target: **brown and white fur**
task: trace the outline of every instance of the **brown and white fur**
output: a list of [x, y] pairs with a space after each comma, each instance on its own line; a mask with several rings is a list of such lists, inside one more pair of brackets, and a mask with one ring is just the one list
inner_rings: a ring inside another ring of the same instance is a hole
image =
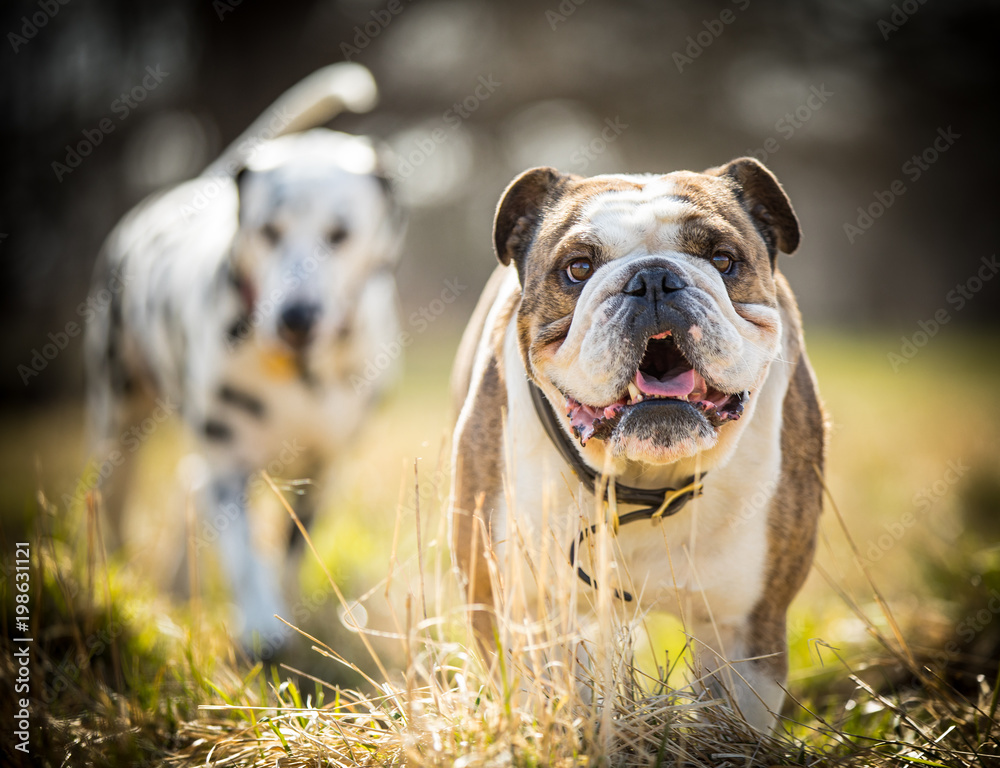
[[[593, 491], [574, 476], [543, 429], [529, 395], [529, 379], [541, 389], [573, 446], [593, 470], [643, 488], [676, 487], [695, 473], [705, 473], [703, 494], [672, 517], [620, 527], [614, 541], [629, 586], [641, 608], [682, 613], [702, 666], [753, 727], [772, 729], [783, 701], [787, 668], [786, 611], [810, 569], [820, 511], [824, 437], [823, 418], [793, 293], [778, 268], [777, 253], [797, 250], [800, 228], [786, 194], [772, 174], [754, 159], [742, 158], [702, 173], [581, 177], [542, 167], [527, 171], [511, 183], [497, 206], [493, 240], [501, 266], [491, 279], [463, 339], [453, 378], [454, 395], [462, 404], [455, 431], [451, 506], [452, 544], [474, 605], [498, 605], [486, 564], [491, 556], [505, 563], [513, 517], [528, 558], [548, 556], [551, 579], [574, 575], [566, 552], [595, 506]], [[681, 396], [650, 397], [650, 350], [660, 350], [678, 365]], [[492, 611], [479, 609], [473, 620], [482, 637], [492, 638]], [[735, 394], [749, 391], [741, 417], [733, 408]], [[608, 418], [589, 427], [589, 416], [609, 406]], [[562, 543], [562, 551], [542, 548], [542, 541]], [[648, 366], [644, 386], [636, 387], [642, 366]], [[747, 512], [749, 498], [764, 501]]]
[[[368, 138], [317, 128], [341, 110], [366, 111], [375, 103], [376, 89], [370, 73], [358, 64], [341, 64], [321, 69], [285, 94], [199, 177], [145, 200], [125, 217], [107, 239], [97, 266], [93, 296], [109, 298], [107, 311], [95, 312], [86, 329], [89, 402], [96, 460], [115, 469], [108, 481], [111, 540], [120, 539], [122, 492], [129, 459], [140, 443], [135, 429], [157, 404], [156, 420], [175, 412], [189, 427], [205, 469], [197, 541], [215, 544], [241, 614], [234, 626], [244, 643], [266, 657], [289, 633], [273, 614], [286, 614], [280, 580], [255, 552], [247, 517], [249, 479], [265, 468], [282, 477], [316, 477], [320, 482], [363, 425], [372, 404], [392, 378], [392, 370], [372, 382], [363, 372], [372, 355], [399, 333], [393, 271], [401, 246], [404, 222], [381, 173], [375, 146]], [[313, 490], [300, 497], [299, 514], [308, 521], [318, 495]]]

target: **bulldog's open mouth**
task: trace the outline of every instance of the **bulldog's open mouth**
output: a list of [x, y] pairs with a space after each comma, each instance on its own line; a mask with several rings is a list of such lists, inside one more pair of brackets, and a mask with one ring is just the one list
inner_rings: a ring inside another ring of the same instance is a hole
[[750, 392], [725, 393], [713, 388], [685, 357], [674, 342], [671, 331], [665, 331], [650, 338], [647, 342], [645, 352], [633, 379], [616, 401], [600, 406], [592, 406], [567, 396], [567, 416], [570, 420], [572, 429], [582, 445], [592, 438], [605, 439], [610, 436], [616, 425], [629, 410], [646, 407], [676, 406], [680, 404], [697, 409], [712, 426], [717, 428], [726, 422], [738, 420], [743, 413], [744, 403]]

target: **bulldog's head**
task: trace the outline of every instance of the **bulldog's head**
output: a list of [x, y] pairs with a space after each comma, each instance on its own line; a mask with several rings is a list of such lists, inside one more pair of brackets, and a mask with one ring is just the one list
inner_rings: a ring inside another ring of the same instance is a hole
[[334, 339], [349, 338], [360, 302], [372, 276], [393, 266], [400, 249], [403, 221], [380, 174], [376, 151], [369, 139], [322, 129], [285, 136], [262, 145], [236, 177], [239, 200], [239, 228], [234, 250], [234, 266], [246, 304], [255, 309], [257, 342], [266, 347], [284, 347], [300, 354]]
[[614, 458], [650, 464], [668, 464], [731, 442], [745, 425], [740, 416], [753, 411], [754, 397], [779, 349], [782, 328], [776, 294], [775, 260], [778, 250], [791, 254], [799, 245], [799, 226], [789, 200], [773, 175], [755, 159], [741, 158], [703, 173], [677, 172], [664, 175], [611, 175], [583, 178], [547, 168], [530, 169], [510, 184], [498, 207], [494, 228], [495, 249], [502, 264], [515, 263], [523, 291], [517, 316], [519, 346], [529, 376], [540, 386], [567, 429], [584, 446], [597, 439]]

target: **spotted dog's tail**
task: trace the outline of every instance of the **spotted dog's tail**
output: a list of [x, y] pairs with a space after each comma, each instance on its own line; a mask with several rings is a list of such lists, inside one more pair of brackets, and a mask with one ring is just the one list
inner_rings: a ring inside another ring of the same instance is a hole
[[340, 62], [316, 71], [284, 93], [235, 140], [220, 155], [202, 174], [207, 176], [234, 175], [244, 165], [257, 146], [267, 140], [321, 126], [345, 110], [357, 113], [369, 112], [376, 104], [378, 96], [376, 83], [368, 69], [358, 63]]

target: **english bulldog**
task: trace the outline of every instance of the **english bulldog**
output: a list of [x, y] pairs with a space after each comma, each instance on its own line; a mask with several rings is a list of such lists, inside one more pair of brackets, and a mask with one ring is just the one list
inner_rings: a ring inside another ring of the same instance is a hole
[[[231, 626], [249, 649], [266, 658], [290, 632], [274, 615], [287, 615], [280, 580], [256, 552], [247, 515], [253, 482], [263, 469], [279, 477], [311, 477], [323, 485], [332, 466], [364, 424], [373, 403], [393, 377], [393, 369], [373, 380], [364, 373], [378, 349], [398, 336], [397, 301], [393, 271], [401, 249], [404, 220], [384, 176], [373, 140], [318, 127], [345, 108], [359, 113], [373, 107], [377, 93], [372, 75], [358, 64], [336, 64], [316, 72], [283, 95], [199, 177], [151, 197], [131, 211], [109, 236], [99, 258], [92, 295], [106, 298], [107, 311], [95, 312], [85, 332], [90, 414], [96, 459], [114, 470], [103, 486], [109, 493], [111, 540], [120, 540], [123, 483], [131, 455], [137, 449], [154, 403], [157, 422], [174, 413], [187, 425], [200, 461], [201, 518], [194, 533], [198, 548], [211, 543], [219, 553], [239, 610]], [[299, 516], [307, 523], [319, 499], [313, 490], [297, 496]], [[303, 540], [293, 528], [291, 542], [300, 547]]]
[[618, 564], [612, 599], [680, 614], [711, 688], [726, 695], [747, 722], [762, 732], [773, 728], [782, 705], [787, 671], [786, 611], [810, 569], [821, 508], [824, 420], [794, 295], [778, 267], [778, 252], [793, 254], [800, 242], [799, 222], [781, 185], [763, 164], [745, 157], [703, 172], [583, 177], [545, 167], [526, 170], [507, 187], [496, 210], [493, 238], [499, 263], [463, 337], [453, 376], [454, 394], [461, 406], [455, 429], [450, 517], [454, 556], [466, 583], [477, 632], [492, 645], [494, 612], [506, 596], [497, 593], [487, 565], [494, 558], [504, 566], [514, 519], [525, 556], [554, 583], [568, 572], [585, 593], [596, 585], [596, 567], [588, 553], [598, 525], [590, 518], [605, 500]]

